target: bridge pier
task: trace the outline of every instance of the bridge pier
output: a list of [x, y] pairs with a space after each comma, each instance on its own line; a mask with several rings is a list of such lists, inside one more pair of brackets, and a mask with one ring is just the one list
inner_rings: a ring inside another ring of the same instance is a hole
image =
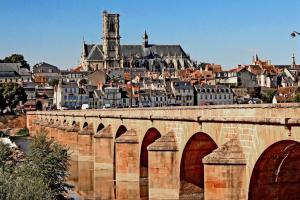
[[179, 154], [178, 147], [176, 141], [174, 132], [170, 132], [158, 139], [152, 144], [148, 146], [149, 164], [148, 168], [149, 176], [149, 199], [154, 200], [168, 199], [169, 200], [179, 200], [180, 182], [179, 171], [180, 167]]
[[246, 172], [246, 161], [245, 156], [237, 138], [233, 138], [219, 148], [215, 150], [210, 154], [203, 158], [204, 168], [204, 199], [207, 200], [220, 200], [218, 199], [229, 200], [235, 199], [242, 200], [246, 200], [247, 198]]
[[127, 131], [126, 132], [116, 139], [116, 181], [139, 181], [139, 175], [140, 171], [139, 166], [139, 144], [137, 135], [135, 130], [132, 129]]
[[94, 136], [94, 164], [95, 170], [106, 170], [112, 173], [109, 173], [109, 175], [113, 173], [113, 168], [114, 141], [113, 136], [111, 130], [111, 125], [109, 125], [105, 128], [104, 128], [96, 134]]
[[66, 144], [68, 144], [69, 150], [71, 155], [71, 160], [78, 161], [78, 135], [79, 127], [76, 127], [76, 125], [72, 125], [71, 127], [66, 128], [65, 133], [64, 132], [65, 136]]
[[93, 155], [94, 151], [93, 146], [93, 132], [87, 129], [86, 130], [82, 130], [78, 132], [78, 160], [81, 161], [89, 161], [93, 160]]

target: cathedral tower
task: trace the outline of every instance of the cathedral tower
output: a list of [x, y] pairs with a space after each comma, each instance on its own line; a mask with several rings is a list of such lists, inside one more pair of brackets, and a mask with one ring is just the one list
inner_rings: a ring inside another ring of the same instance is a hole
[[103, 38], [102, 36], [103, 44], [104, 64], [104, 68], [107, 69], [118, 68], [120, 65], [120, 44], [119, 23], [119, 14], [113, 14], [106, 12], [108, 11], [103, 11], [103, 29], [102, 27], [103, 33]]

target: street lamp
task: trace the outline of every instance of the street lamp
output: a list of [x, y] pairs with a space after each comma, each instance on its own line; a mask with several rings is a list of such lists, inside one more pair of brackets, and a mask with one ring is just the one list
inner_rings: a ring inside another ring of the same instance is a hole
[[295, 35], [300, 35], [300, 33], [295, 31], [294, 30], [291, 34], [291, 38], [292, 36], [293, 38], [297, 36]]

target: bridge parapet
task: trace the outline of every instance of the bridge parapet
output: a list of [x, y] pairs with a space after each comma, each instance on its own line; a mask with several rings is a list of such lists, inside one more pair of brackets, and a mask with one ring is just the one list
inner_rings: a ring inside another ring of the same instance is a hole
[[[113, 172], [119, 181], [138, 180], [141, 175], [149, 178], [149, 189], [150, 199], [159, 199], [163, 191], [165, 199], [177, 199], [182, 195], [190, 195], [184, 190], [194, 184], [195, 191], [204, 191], [206, 199], [211, 199], [216, 192], [222, 190], [218, 199], [231, 199], [221, 195], [231, 193], [240, 199], [247, 199], [248, 189], [252, 172], [261, 155], [269, 146], [281, 141], [289, 141], [300, 142], [300, 104], [293, 104], [230, 105], [187, 107], [141, 108], [88, 110], [52, 111], [44, 111], [28, 112], [27, 125], [34, 130], [46, 123], [33, 124], [34, 121], [41, 122], [45, 121], [53, 123], [48, 127], [52, 136], [62, 134], [61, 139], [67, 141], [71, 139], [77, 143], [71, 144], [79, 151], [75, 154], [79, 161], [94, 160], [94, 170], [118, 170]], [[57, 127], [62, 125], [66, 122], [69, 127], [61, 131]], [[228, 175], [218, 182], [213, 180], [228, 172]], [[71, 128], [74, 133], [67, 135], [65, 140], [64, 134]]]

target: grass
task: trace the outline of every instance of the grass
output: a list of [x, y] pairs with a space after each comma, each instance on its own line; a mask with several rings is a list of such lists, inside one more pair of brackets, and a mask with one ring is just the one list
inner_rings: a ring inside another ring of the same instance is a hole
[[24, 137], [29, 136], [29, 130], [26, 128], [22, 129], [16, 134], [16, 135]]

